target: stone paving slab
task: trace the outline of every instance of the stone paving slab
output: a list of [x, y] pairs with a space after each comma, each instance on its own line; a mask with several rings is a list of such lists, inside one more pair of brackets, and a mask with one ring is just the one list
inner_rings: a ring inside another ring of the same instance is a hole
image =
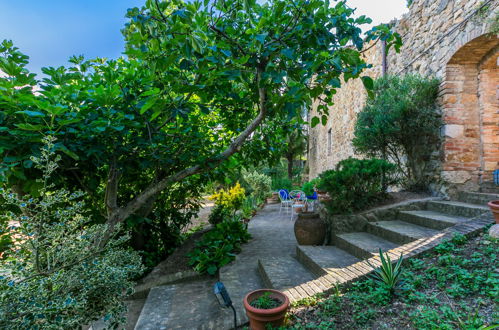
[[391, 241], [402, 244], [408, 243], [417, 239], [426, 237], [430, 237], [437, 234], [438, 231], [430, 228], [421, 226], [407, 222], [399, 220], [393, 220], [391, 221], [384, 221], [372, 222], [368, 224], [367, 231], [372, 234], [377, 235]]
[[297, 258], [318, 276], [326, 275], [333, 270], [344, 268], [361, 261], [356, 257], [341, 249], [335, 246], [297, 246]]
[[[315, 276], [297, 260], [290, 256], [286, 257], [268, 257], [259, 259], [259, 270], [266, 287], [278, 290], [283, 291], [299, 286], [315, 279]], [[313, 290], [314, 294], [322, 292], [323, 289], [314, 287], [310, 288], [306, 288]]]
[[414, 211], [401, 211], [398, 216], [403, 220], [417, 225], [424, 226], [437, 230], [441, 230], [463, 222], [469, 221], [469, 218], [454, 216], [434, 211], [428, 210], [418, 210]]
[[151, 289], [144, 307], [135, 327], [136, 330], [189, 329], [213, 329], [212, 324], [214, 316], [219, 316], [220, 312], [220, 307], [213, 292], [213, 286], [217, 279], [204, 279], [206, 280], [155, 287]]
[[341, 248], [347, 251], [357, 257], [362, 259], [371, 257], [376, 254], [378, 254], [380, 248], [384, 251], [390, 250], [398, 246], [398, 244], [389, 241], [377, 236], [364, 232], [354, 232], [352, 233], [348, 233], [336, 235], [336, 245]]
[[471, 218], [479, 216], [484, 212], [490, 211], [487, 205], [479, 205], [456, 201], [430, 201], [427, 205], [428, 209], [457, 216]]
[[[249, 222], [248, 229], [253, 238], [248, 243], [243, 245], [242, 252], [238, 254], [235, 261], [221, 269], [219, 274], [220, 280], [223, 282], [229, 293], [236, 309], [238, 318], [238, 324], [242, 325], [248, 322], [243, 305], [243, 299], [245, 295], [251, 291], [266, 287], [258, 273], [258, 259], [272, 256], [277, 258], [282, 257], [288, 257], [295, 254], [296, 240], [294, 234], [294, 221], [290, 219], [290, 215], [285, 212], [279, 213], [280, 204], [267, 205]], [[232, 311], [228, 310], [224, 310], [220, 319], [216, 321], [216, 329], [233, 329]]]

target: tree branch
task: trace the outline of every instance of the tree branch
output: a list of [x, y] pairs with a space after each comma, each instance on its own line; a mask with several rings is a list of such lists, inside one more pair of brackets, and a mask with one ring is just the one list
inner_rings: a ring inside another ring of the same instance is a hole
[[245, 55], [247, 54], [243, 47], [241, 45], [231, 38], [223, 31], [219, 29], [215, 26], [214, 25], [210, 25], [210, 29], [217, 33], [234, 45], [240, 50], [243, 55]]
[[152, 183], [141, 193], [132, 200], [123, 208], [116, 209], [108, 218], [108, 222], [110, 234], [116, 224], [124, 220], [145, 204], [150, 198], [164, 190], [173, 183], [178, 182], [187, 177], [204, 172], [217, 166], [234, 154], [239, 151], [247, 138], [260, 126], [267, 114], [267, 100], [266, 89], [261, 86], [262, 76], [266, 63], [261, 63], [257, 69], [257, 80], [259, 99], [259, 113], [240, 135], [235, 138], [227, 148], [227, 149], [218, 155], [212, 157], [204, 162], [180, 171], [163, 179], [156, 183]]

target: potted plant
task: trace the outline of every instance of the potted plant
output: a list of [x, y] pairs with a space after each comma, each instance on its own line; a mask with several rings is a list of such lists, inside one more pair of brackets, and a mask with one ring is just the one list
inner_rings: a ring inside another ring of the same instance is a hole
[[498, 224], [499, 224], [499, 200], [493, 200], [488, 203], [488, 205], [492, 212], [495, 218], [495, 223]]
[[267, 325], [270, 325], [274, 327], [278, 327], [283, 325], [285, 316], [290, 304], [288, 297], [283, 293], [279, 291], [271, 289], [261, 289], [250, 292], [246, 295], [243, 302], [250, 324], [250, 329], [257, 330], [265, 330]]

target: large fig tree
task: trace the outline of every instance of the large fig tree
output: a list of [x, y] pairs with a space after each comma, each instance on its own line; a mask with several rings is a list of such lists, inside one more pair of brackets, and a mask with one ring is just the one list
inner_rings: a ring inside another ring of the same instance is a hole
[[[399, 41], [386, 27], [373, 28], [363, 40], [360, 25], [371, 21], [365, 17], [352, 18], [354, 11], [343, 1], [330, 3], [324, 0], [274, 0], [258, 3], [252, 0], [188, 2], [147, 0], [144, 7], [131, 9], [126, 13], [130, 20], [123, 30], [126, 41], [126, 59], [86, 61], [79, 57], [72, 58], [70, 67], [46, 68], [42, 71], [48, 76], [39, 82], [24, 69], [27, 59], [7, 41], [1, 48], [0, 70], [6, 75], [0, 79], [0, 142], [3, 181], [21, 191], [36, 188], [29, 179], [32, 171], [29, 157], [37, 148], [43, 135], [56, 135], [59, 148], [67, 155], [61, 166], [61, 184], [78, 184], [93, 197], [95, 207], [101, 210], [110, 232], [120, 222], [131, 222], [136, 216], [144, 220], [165, 209], [172, 210], [169, 217], [182, 216], [179, 210], [196, 209], [187, 202], [189, 193], [198, 197], [200, 183], [214, 175], [223, 175], [224, 169], [233, 163], [232, 156], [238, 155], [247, 162], [258, 161], [270, 156], [286, 130], [281, 124], [284, 118], [295, 124], [302, 124], [301, 109], [311, 106], [313, 99], [320, 99], [319, 116], [312, 119], [312, 124], [327, 121], [327, 109], [342, 81], [360, 77], [367, 65], [360, 55], [365, 43], [380, 38], [391, 44]], [[366, 86], [371, 88], [372, 80], [362, 77]], [[32, 92], [35, 85], [39, 86], [38, 91]]]

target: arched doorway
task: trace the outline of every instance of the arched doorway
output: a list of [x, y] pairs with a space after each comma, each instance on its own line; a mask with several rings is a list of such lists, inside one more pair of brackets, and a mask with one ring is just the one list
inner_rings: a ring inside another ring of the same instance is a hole
[[483, 191], [497, 190], [492, 183], [492, 172], [499, 167], [499, 40], [497, 36], [488, 34], [478, 37], [468, 41], [456, 51], [447, 63], [442, 93], [443, 97], [444, 142], [443, 149], [443, 167], [442, 178], [448, 183], [460, 190]]

